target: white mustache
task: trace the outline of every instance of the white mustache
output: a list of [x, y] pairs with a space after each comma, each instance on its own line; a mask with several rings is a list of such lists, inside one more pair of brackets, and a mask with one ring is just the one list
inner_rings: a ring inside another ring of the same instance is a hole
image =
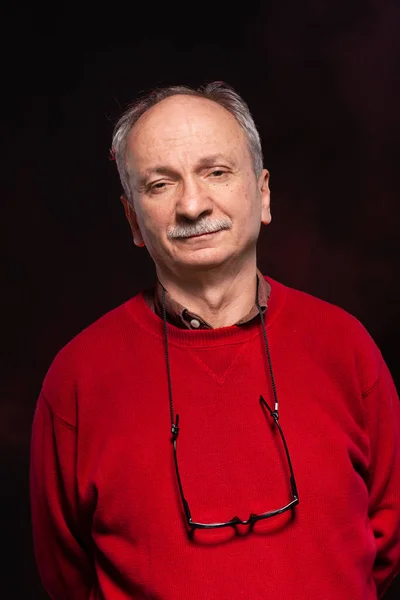
[[192, 224], [187, 224], [181, 225], [171, 228], [167, 231], [167, 238], [169, 239], [184, 238], [216, 232], [223, 229], [230, 229], [232, 226], [231, 218], [225, 217], [224, 218], [208, 221], [202, 220]]

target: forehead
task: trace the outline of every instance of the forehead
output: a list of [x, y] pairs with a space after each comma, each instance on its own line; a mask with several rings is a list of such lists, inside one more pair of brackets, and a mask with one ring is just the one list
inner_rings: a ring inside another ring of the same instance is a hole
[[176, 157], [180, 155], [193, 156], [200, 153], [213, 154], [224, 152], [237, 154], [247, 150], [247, 145], [243, 130], [230, 112], [215, 102], [202, 98], [181, 95], [167, 98], [157, 104], [144, 113], [133, 127], [128, 137], [127, 144], [127, 159], [129, 166], [141, 166], [143, 162]]

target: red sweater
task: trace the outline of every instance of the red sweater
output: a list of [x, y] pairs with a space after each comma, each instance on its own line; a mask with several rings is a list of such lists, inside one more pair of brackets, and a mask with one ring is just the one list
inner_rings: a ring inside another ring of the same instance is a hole
[[[43, 583], [53, 600], [89, 600], [274, 599], [374, 600], [382, 594], [400, 568], [400, 409], [393, 382], [377, 347], [357, 320], [336, 307], [271, 280], [272, 289], [266, 320], [280, 409], [280, 421], [291, 455], [300, 501], [294, 512], [258, 522], [251, 532], [245, 527], [196, 532], [191, 540], [186, 533], [174, 470], [162, 322], [139, 295], [109, 313], [81, 333], [57, 355], [45, 379], [34, 417], [31, 460], [31, 499], [36, 558]], [[257, 319], [248, 325], [193, 332], [168, 325], [175, 410], [180, 415], [179, 456], [182, 481], [194, 520], [209, 522], [227, 520], [236, 515], [243, 518], [283, 506], [290, 500], [287, 466], [281, 447], [259, 405], [260, 393], [273, 406], [261, 326]]]

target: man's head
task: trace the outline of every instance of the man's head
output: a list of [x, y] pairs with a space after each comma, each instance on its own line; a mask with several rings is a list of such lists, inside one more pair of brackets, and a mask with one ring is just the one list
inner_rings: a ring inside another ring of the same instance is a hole
[[235, 260], [244, 261], [254, 255], [261, 222], [270, 223], [268, 172], [263, 170], [260, 140], [247, 105], [230, 87], [215, 82], [199, 91], [184, 87], [174, 87], [156, 91], [136, 103], [122, 116], [114, 131], [113, 150], [125, 194], [123, 200], [136, 245], [146, 245], [158, 269], [174, 272], [190, 269], [210, 269]]

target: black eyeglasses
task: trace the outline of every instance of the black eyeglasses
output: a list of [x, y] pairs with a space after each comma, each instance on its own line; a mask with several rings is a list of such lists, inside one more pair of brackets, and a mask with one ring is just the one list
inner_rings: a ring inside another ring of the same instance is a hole
[[259, 514], [250, 513], [248, 519], [243, 520], [236, 516], [226, 522], [208, 523], [197, 522], [192, 519], [190, 508], [185, 496], [179, 471], [177, 452], [177, 440], [179, 433], [179, 415], [176, 415], [175, 423], [172, 428], [175, 467], [180, 494], [184, 510], [187, 523], [191, 530], [200, 529], [213, 529], [241, 525], [252, 525], [258, 521], [272, 517], [283, 513], [293, 508], [299, 503], [299, 499], [292, 465], [286, 441], [281, 427], [278, 421], [279, 418], [277, 410], [273, 411], [269, 406], [262, 396], [260, 396], [260, 402], [268, 411], [278, 429], [281, 438], [284, 446], [290, 473], [290, 482], [292, 494], [292, 500], [287, 504], [281, 508]]

